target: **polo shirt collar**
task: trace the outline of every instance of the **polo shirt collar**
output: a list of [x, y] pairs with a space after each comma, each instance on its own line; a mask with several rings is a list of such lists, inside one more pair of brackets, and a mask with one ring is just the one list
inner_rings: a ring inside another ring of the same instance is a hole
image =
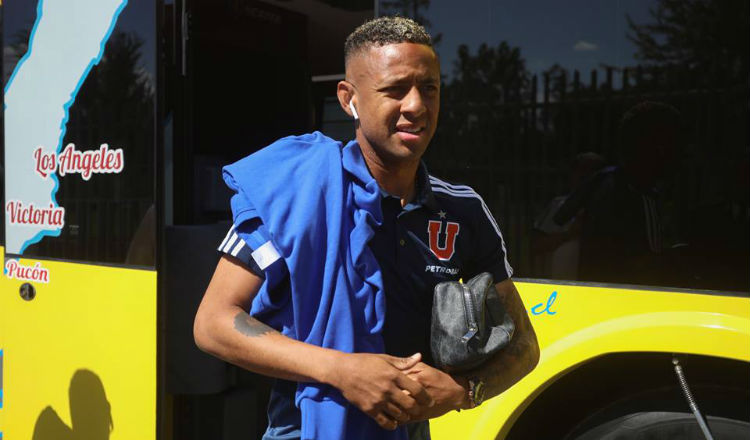
[[[415, 195], [414, 199], [403, 208], [407, 210], [415, 209], [422, 206], [432, 211], [437, 212], [439, 208], [433, 192], [431, 188], [430, 178], [426, 166], [421, 160], [416, 175], [416, 180]], [[381, 186], [380, 191], [382, 197], [397, 197], [387, 193]]]

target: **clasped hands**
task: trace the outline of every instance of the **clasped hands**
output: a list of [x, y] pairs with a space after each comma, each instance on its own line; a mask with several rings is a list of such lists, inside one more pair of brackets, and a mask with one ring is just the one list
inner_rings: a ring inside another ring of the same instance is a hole
[[383, 428], [391, 430], [395, 429], [401, 424], [433, 418], [455, 409], [469, 408], [466, 379], [448, 374], [421, 362], [421, 357], [419, 353], [407, 358], [402, 358], [381, 354], [354, 353], [346, 354], [330, 383], [340, 390], [345, 398], [371, 417]]

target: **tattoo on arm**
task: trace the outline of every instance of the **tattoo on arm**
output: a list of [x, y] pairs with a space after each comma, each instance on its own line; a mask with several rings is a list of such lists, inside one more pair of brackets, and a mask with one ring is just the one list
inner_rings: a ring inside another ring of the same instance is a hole
[[516, 326], [516, 332], [510, 343], [493, 358], [479, 368], [478, 375], [486, 381], [486, 396], [490, 397], [503, 392], [526, 375], [535, 367], [538, 360], [538, 346], [534, 330], [530, 323], [523, 304], [516, 290], [513, 286], [510, 290], [503, 292], [497, 291], [506, 310], [512, 317]]
[[234, 319], [234, 326], [236, 330], [245, 335], [251, 337], [256, 337], [271, 333], [278, 333], [277, 331], [256, 319], [243, 312], [239, 312]]
[[517, 326], [519, 325], [524, 329], [526, 326], [526, 322], [525, 309], [523, 304], [515, 291], [509, 292], [497, 292], [501, 302], [507, 313], [509, 313]]

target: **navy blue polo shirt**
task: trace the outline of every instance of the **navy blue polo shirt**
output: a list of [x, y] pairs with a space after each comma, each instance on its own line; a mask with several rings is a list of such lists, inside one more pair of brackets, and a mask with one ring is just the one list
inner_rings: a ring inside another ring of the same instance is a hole
[[[490, 272], [497, 283], [512, 276], [503, 238], [497, 223], [481, 197], [468, 186], [451, 184], [430, 175], [422, 162], [418, 170], [415, 199], [402, 208], [400, 199], [381, 190], [383, 222], [371, 240], [369, 245], [380, 266], [386, 295], [386, 311], [383, 335], [387, 354], [405, 357], [420, 351], [427, 363], [431, 363], [429, 336], [434, 285], [442, 281], [468, 279], [482, 272]], [[258, 220], [233, 226], [219, 247], [219, 251], [234, 256], [260, 276], [272, 275], [272, 279], [279, 280], [285, 275], [286, 267], [270, 240], [270, 235]]]
[[[368, 244], [380, 266], [386, 297], [386, 312], [383, 333], [386, 353], [397, 356], [408, 356], [420, 351], [425, 362], [432, 365], [429, 340], [434, 286], [441, 281], [467, 279], [483, 272], [491, 272], [496, 283], [508, 279], [512, 274], [500, 228], [481, 197], [468, 186], [450, 184], [428, 174], [423, 162], [418, 169], [415, 199], [402, 208], [400, 199], [381, 190], [382, 224]], [[287, 279], [288, 271], [284, 262], [275, 248], [265, 227], [258, 219], [232, 226], [218, 250], [236, 258], [269, 283], [269, 289]], [[277, 379], [272, 390], [268, 408], [269, 426], [263, 439], [298, 438], [301, 424], [299, 411], [293, 406], [296, 383]], [[407, 425], [420, 434], [409, 434], [413, 438], [430, 439], [427, 422]]]

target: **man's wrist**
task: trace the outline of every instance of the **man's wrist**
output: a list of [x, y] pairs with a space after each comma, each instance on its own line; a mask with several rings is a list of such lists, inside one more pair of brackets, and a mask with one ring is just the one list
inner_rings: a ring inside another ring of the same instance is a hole
[[468, 377], [469, 387], [468, 398], [469, 400], [470, 408], [474, 408], [480, 405], [484, 401], [485, 395], [485, 384], [483, 380], [476, 376]]
[[326, 349], [326, 354], [324, 362], [321, 363], [320, 378], [317, 380], [320, 382], [338, 389], [340, 388], [338, 380], [341, 376], [338, 369], [346, 360], [347, 353], [342, 352], [330, 349]]
[[461, 394], [458, 396], [454, 405], [456, 410], [468, 409], [472, 408], [470, 399], [469, 395], [470, 391], [470, 387], [469, 380], [462, 376], [455, 376], [453, 377], [456, 382], [461, 388]]

